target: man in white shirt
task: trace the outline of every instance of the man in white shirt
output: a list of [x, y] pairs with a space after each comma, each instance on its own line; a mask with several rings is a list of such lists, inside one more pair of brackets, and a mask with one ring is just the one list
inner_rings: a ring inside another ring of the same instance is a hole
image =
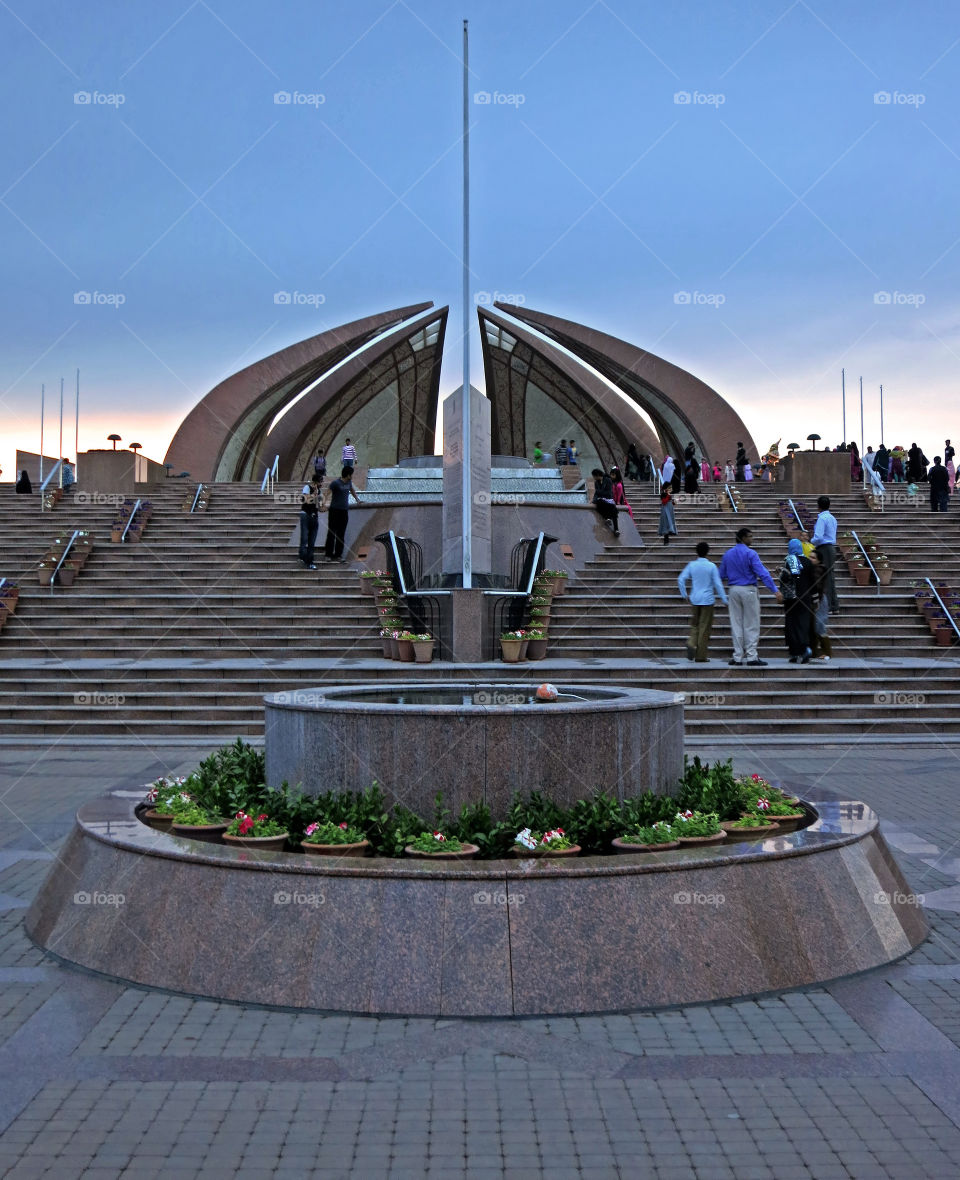
[[726, 605], [728, 600], [716, 566], [706, 558], [710, 548], [707, 542], [700, 541], [696, 547], [697, 558], [686, 565], [678, 578], [678, 588], [682, 598], [690, 602], [692, 608], [689, 635], [686, 647], [687, 658], [699, 662], [708, 662], [707, 652], [717, 596]]
[[817, 502], [819, 513], [811, 543], [816, 547], [818, 558], [823, 568], [823, 592], [828, 599], [831, 614], [839, 614], [839, 605], [836, 590], [834, 568], [836, 559], [837, 519], [829, 512], [830, 500], [828, 496], [820, 496]]
[[347, 438], [342, 449], [341, 460], [341, 467], [349, 466], [354, 468], [356, 467], [357, 457], [356, 449], [352, 444], [350, 438]]

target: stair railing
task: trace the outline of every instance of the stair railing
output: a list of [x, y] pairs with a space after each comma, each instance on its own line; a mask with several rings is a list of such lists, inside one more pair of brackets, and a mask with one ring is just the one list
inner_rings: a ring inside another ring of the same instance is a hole
[[127, 533], [134, 521], [137, 513], [140, 510], [142, 501], [138, 498], [130, 514], [121, 536], [121, 544], [126, 542]]
[[880, 511], [884, 512], [885, 496], [885, 488], [883, 482], [873, 468], [865, 464], [863, 470], [869, 473], [871, 482], [871, 487], [875, 495], [880, 495]]
[[74, 530], [71, 537], [62, 554], [51, 576], [50, 585], [50, 593], [53, 594], [56, 577], [59, 572], [79, 534], [80, 530]]
[[880, 591], [880, 586], [879, 577], [875, 568], [869, 556], [856, 531], [851, 529], [851, 535], [856, 543], [873, 576], [876, 580], [877, 584], [877, 594], [879, 597]]
[[730, 503], [733, 513], [738, 513], [739, 511], [736, 501], [728, 484], [724, 483], [724, 491]]
[[190, 513], [194, 513], [201, 494], [205, 488], [203, 482], [199, 483], [190, 509]]
[[261, 494], [273, 494], [275, 484], [277, 479], [279, 462], [279, 455], [276, 455], [272, 464], [265, 473], [262, 480], [260, 490]]
[[62, 464], [62, 458], [54, 466], [48, 475], [43, 481], [40, 486], [40, 498], [41, 512], [44, 512], [44, 500], [47, 489], [52, 479], [59, 474]]
[[788, 501], [790, 508], [794, 515], [798, 525], [802, 532], [806, 530], [791, 497]]
[[659, 469], [657, 467], [652, 454], [648, 454], [647, 458], [650, 463], [655, 490], [659, 496], [661, 492], [662, 486], [662, 481]]
[[953, 628], [959, 640], [960, 638], [960, 630], [956, 622], [943, 602], [935, 586], [929, 577], [925, 577], [924, 579], [937, 601], [941, 609]]

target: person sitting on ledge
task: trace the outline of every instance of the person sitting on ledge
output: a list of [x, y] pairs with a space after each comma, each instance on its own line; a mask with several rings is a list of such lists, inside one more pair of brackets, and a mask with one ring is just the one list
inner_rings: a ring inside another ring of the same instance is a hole
[[595, 488], [593, 502], [604, 522], [612, 527], [614, 534], [619, 537], [618, 510], [613, 495], [613, 481], [600, 469], [595, 467], [592, 471]]

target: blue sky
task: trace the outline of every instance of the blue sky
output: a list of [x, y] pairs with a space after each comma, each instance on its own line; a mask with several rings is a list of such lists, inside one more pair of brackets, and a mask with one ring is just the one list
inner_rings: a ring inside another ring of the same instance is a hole
[[[471, 19], [471, 90], [493, 101], [472, 103], [473, 292], [499, 292], [627, 338], [697, 373], [742, 413], [758, 443], [798, 441], [814, 430], [833, 443], [841, 438], [840, 368], [848, 375], [848, 436], [859, 436], [858, 376], [865, 377], [867, 443], [879, 440], [878, 385], [884, 383], [886, 442], [920, 441], [932, 459], [957, 408], [960, 133], [957, 122], [960, 10], [954, 4], [755, 2], [655, 5], [599, 0], [447, 5], [436, 0], [331, 3], [302, 0], [69, 4], [6, 0], [0, 7], [0, 93], [5, 111], [0, 171], [3, 348], [0, 352], [0, 466], [11, 476], [14, 446], [38, 443], [40, 382], [55, 405], [61, 376], [68, 380], [68, 438], [73, 439], [73, 371], [82, 374], [81, 451], [115, 431], [159, 458], [183, 414], [216, 382], [239, 367], [300, 338], [377, 310], [428, 299], [453, 305], [442, 391], [459, 385], [461, 17]], [[277, 291], [299, 291], [313, 301], [278, 306]], [[473, 383], [483, 384], [477, 334]]]

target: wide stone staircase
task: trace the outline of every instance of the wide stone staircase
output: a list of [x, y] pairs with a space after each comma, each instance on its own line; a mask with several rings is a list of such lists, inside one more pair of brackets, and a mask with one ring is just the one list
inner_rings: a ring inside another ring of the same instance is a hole
[[[21, 583], [20, 608], [0, 633], [0, 740], [168, 742], [218, 742], [263, 735], [263, 693], [326, 683], [458, 678], [627, 684], [684, 693], [690, 741], [837, 740], [867, 742], [891, 735], [925, 741], [960, 736], [959, 648], [937, 648], [913, 606], [910, 582], [928, 574], [960, 584], [960, 513], [930, 514], [926, 502], [893, 504], [883, 515], [868, 511], [860, 491], [832, 498], [840, 526], [873, 534], [896, 570], [890, 587], [855, 587], [844, 566], [837, 571], [842, 614], [832, 621], [835, 660], [827, 665], [788, 665], [780, 611], [770, 596], [763, 597], [762, 669], [728, 668], [729, 634], [725, 611], [716, 612], [710, 664], [691, 664], [683, 655], [688, 609], [676, 593], [676, 578], [700, 538], [709, 541], [717, 561], [741, 524], [751, 525], [760, 557], [773, 572], [786, 547], [777, 513], [778, 489], [767, 484], [740, 485], [744, 507], [739, 515], [717, 511], [714, 488], [676, 506], [679, 535], [665, 548], [656, 535], [659, 502], [650, 484], [628, 484], [627, 491], [646, 548], [629, 548], [612, 542], [578, 574], [555, 608], [547, 660], [523, 665], [393, 665], [382, 659], [373, 607], [350, 566], [321, 563], [316, 572], [299, 567], [294, 543], [300, 485], [279, 485], [271, 498], [249, 484], [214, 484], [208, 512], [191, 515], [180, 510], [187, 482], [171, 480], [147, 492], [156, 508], [139, 544], [114, 545], [108, 540], [114, 505], [68, 498], [51, 513], [40, 513], [38, 497], [17, 497], [10, 486], [0, 486], [0, 573]], [[90, 528], [97, 538], [92, 558], [72, 588], [40, 588], [34, 569], [53, 538], [75, 527]]]

